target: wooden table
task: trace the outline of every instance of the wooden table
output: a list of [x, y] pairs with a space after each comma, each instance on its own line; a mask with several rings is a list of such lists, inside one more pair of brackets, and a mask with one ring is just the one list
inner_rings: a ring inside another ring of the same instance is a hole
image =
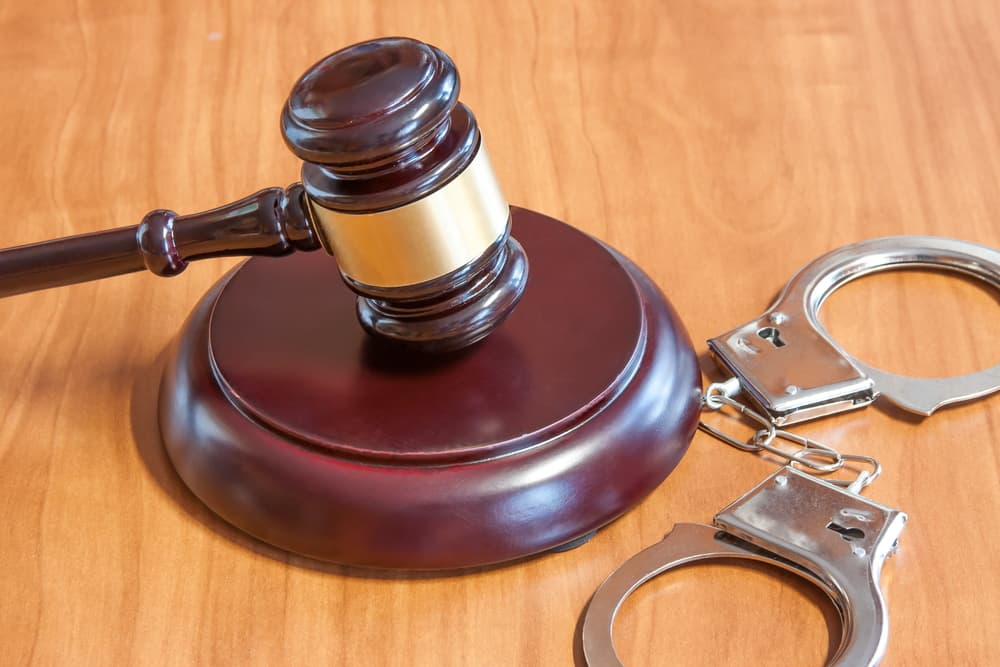
[[[463, 76], [463, 99], [477, 113], [509, 200], [568, 221], [620, 249], [648, 271], [677, 307], [697, 344], [759, 314], [799, 265], [852, 240], [903, 233], [945, 235], [1000, 247], [1000, 5], [990, 2], [666, 2], [631, 0], [608, 2], [255, 2], [10, 0], [0, 5], [0, 182], [5, 192], [0, 246], [136, 223], [151, 207], [194, 212], [297, 177], [298, 164], [279, 139], [278, 112], [290, 85], [309, 64], [330, 51], [369, 37], [403, 33], [434, 43], [453, 55]], [[774, 469], [774, 462], [739, 453], [699, 433], [677, 471], [652, 496], [581, 549], [456, 578], [350, 573], [276, 551], [226, 527], [185, 490], [161, 453], [154, 413], [161, 354], [197, 299], [236, 260], [213, 260], [168, 281], [139, 274], [4, 300], [0, 311], [0, 664], [170, 664], [557, 665], [579, 663], [576, 630], [588, 598], [605, 576], [628, 557], [660, 539], [676, 521], [703, 521]], [[892, 625], [886, 665], [996, 665], [1000, 591], [995, 555], [1000, 547], [1000, 396], [919, 419], [886, 405], [801, 426], [800, 432], [849, 451], [877, 455], [887, 470], [867, 495], [911, 514], [901, 550], [884, 572]], [[628, 664], [821, 664], [839, 631], [833, 611], [817, 592], [758, 568], [721, 564], [672, 573], [648, 585], [628, 602], [616, 627], [619, 652]], [[892, 371], [925, 376], [967, 372], [1000, 362], [998, 294], [983, 285], [931, 273], [903, 272], [864, 279], [835, 294], [822, 313], [833, 334], [858, 357]]]

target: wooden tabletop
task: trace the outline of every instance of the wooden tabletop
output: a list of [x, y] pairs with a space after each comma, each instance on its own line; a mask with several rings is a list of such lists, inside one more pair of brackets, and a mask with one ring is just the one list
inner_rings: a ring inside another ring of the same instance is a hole
[[[477, 114], [509, 201], [561, 218], [622, 250], [650, 274], [679, 311], [697, 345], [761, 313], [788, 278], [806, 261], [845, 243], [893, 234], [932, 234], [1000, 246], [1000, 5], [989, 1], [615, 2], [257, 2], [9, 0], [0, 4], [0, 184], [4, 193], [0, 247], [135, 223], [152, 207], [194, 212], [297, 177], [299, 164], [281, 143], [277, 115], [297, 75], [325, 53], [370, 37], [399, 34], [432, 42], [453, 56], [462, 75], [462, 98]], [[6, 299], [0, 311], [0, 665], [313, 665], [570, 665], [580, 661], [577, 631], [587, 600], [609, 572], [681, 521], [703, 522], [775, 469], [775, 462], [741, 453], [699, 433], [678, 469], [646, 501], [577, 550], [478, 573], [442, 577], [351, 573], [279, 552], [228, 528], [187, 492], [167, 463], [158, 440], [155, 409], [162, 354], [194, 303], [237, 260], [212, 260], [167, 281], [145, 273]], [[910, 514], [900, 550], [882, 575], [892, 621], [886, 665], [982, 665], [1000, 662], [995, 630], [1000, 619], [1000, 395], [916, 419], [887, 404], [803, 425], [798, 431], [847, 451], [877, 456], [886, 470], [866, 495]], [[840, 633], [836, 615], [819, 592], [758, 567], [719, 563], [671, 573], [645, 586], [626, 605], [616, 626], [618, 652], [627, 664], [821, 665]], [[821, 314], [836, 338], [859, 358], [891, 371], [926, 377], [969, 372], [1000, 363], [998, 292], [975, 282], [924, 271], [866, 277], [834, 294]]]

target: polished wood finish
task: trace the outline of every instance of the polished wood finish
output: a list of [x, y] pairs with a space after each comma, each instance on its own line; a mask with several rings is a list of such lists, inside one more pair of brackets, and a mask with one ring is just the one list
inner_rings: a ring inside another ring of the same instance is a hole
[[[378, 212], [408, 204], [443, 187], [468, 167], [482, 145], [478, 125], [468, 108], [458, 103], [459, 78], [453, 61], [439, 49], [410, 38], [383, 38], [348, 46], [315, 63], [295, 84], [281, 113], [281, 130], [290, 149], [303, 160], [303, 184], [267, 189], [205, 212], [183, 216], [166, 209], [152, 210], [138, 226], [80, 235], [0, 250], [0, 297], [120, 275], [145, 268], [158, 276], [177, 276], [195, 259], [244, 255], [278, 256], [321, 247], [343, 258], [344, 245], [333, 247], [309, 212], [311, 205], [357, 213]], [[448, 352], [478, 343], [506, 319], [520, 300], [527, 281], [528, 263], [521, 246], [510, 237], [506, 202], [501, 201], [500, 223], [507, 219], [506, 229], [478, 255], [465, 264], [417, 284], [388, 287], [367, 285], [343, 272], [343, 279], [359, 296], [356, 314], [365, 331], [425, 351]]]
[[288, 147], [305, 162], [301, 176], [311, 199], [320, 205], [341, 211], [364, 212], [394, 208], [413, 201], [443, 186], [468, 166], [480, 145], [480, 132], [474, 116], [459, 100], [459, 74], [452, 59], [437, 47], [412, 39], [395, 37], [372, 40], [344, 47], [311, 66], [293, 86], [281, 115], [281, 129]]
[[180, 216], [173, 211], [160, 209], [149, 212], [138, 225], [68, 237], [0, 250], [0, 297], [105, 278], [146, 269], [158, 276], [171, 277], [182, 272], [190, 261], [215, 257], [256, 255], [281, 256], [300, 250], [314, 250], [320, 247], [305, 210], [302, 185], [296, 184], [286, 190], [270, 188], [205, 212]]
[[376, 287], [358, 282], [341, 272], [344, 281], [357, 295], [357, 318], [363, 328], [372, 335], [415, 350], [419, 353], [450, 353], [473, 345], [488, 336], [512, 313], [522, 297], [528, 283], [529, 267], [528, 259], [520, 243], [509, 233], [509, 221], [507, 230], [476, 259], [457, 269], [437, 278], [414, 285], [390, 288]]
[[[477, 121], [468, 107], [459, 102], [460, 78], [453, 60], [439, 48], [411, 38], [387, 37], [346, 46], [312, 64], [293, 86], [281, 114], [281, 131], [287, 145], [303, 161], [301, 180], [313, 206], [354, 214], [377, 212], [404, 206], [440, 190], [470, 166], [483, 144]], [[426, 351], [448, 352], [472, 345], [491, 333], [510, 315], [523, 294], [528, 279], [528, 261], [519, 242], [509, 237], [509, 227], [478, 256], [459, 267], [418, 284], [387, 287], [367, 284], [344, 270], [343, 279], [362, 297], [357, 301], [358, 320], [368, 332]], [[416, 246], [406, 251], [416, 253], [425, 250]], [[344, 249], [328, 248], [335, 255]]]
[[[548, 217], [514, 207], [513, 226], [537, 266], [519, 306], [502, 327], [479, 345], [447, 355], [419, 353], [367, 335], [353, 322], [354, 294], [337, 282], [337, 264], [318, 255], [249, 262], [207, 295], [195, 310], [168, 359], [160, 397], [160, 425], [166, 449], [182, 479], [205, 504], [238, 527], [274, 545], [315, 558], [353, 566], [437, 570], [489, 565], [540, 553], [580, 539], [620, 516], [661, 484], [687, 449], [699, 415], [700, 375], [691, 343], [677, 316], [645, 275], [626, 259], [581, 232]], [[269, 318], [259, 318], [261, 304], [268, 304]]]
[[[0, 4], [0, 126], [3, 247], [135, 223], [137, 214], [160, 206], [195, 212], [296, 177], [301, 163], [282, 144], [275, 115], [302, 69], [339, 46], [380, 35], [412, 35], [439, 46], [454, 58], [463, 75], [462, 97], [476, 113], [509, 200], [558, 217], [624, 251], [667, 293], [697, 344], [761, 313], [790, 274], [810, 259], [843, 243], [902, 232], [954, 236], [1000, 248], [1000, 119], [1000, 8], [988, 0], [843, 2], [423, 2], [335, 3], [64, 2], [11, 0]], [[167, 282], [140, 274], [0, 300], [0, 563], [0, 664], [171, 665], [572, 665], [578, 616], [601, 579], [630, 555], [661, 538], [675, 521], [703, 521], [774, 468], [698, 433], [679, 467], [649, 498], [578, 550], [459, 577], [365, 576], [273, 550], [217, 521], [174, 475], [158, 442], [155, 409], [163, 352], [195, 304], [237, 260], [215, 258]], [[886, 665], [991, 665], [999, 660], [996, 514], [1000, 507], [1000, 399], [994, 397], [917, 420], [884, 405], [802, 426], [799, 432], [883, 459], [887, 471], [867, 495], [910, 512], [901, 547], [883, 573], [892, 624]], [[642, 590], [627, 604], [617, 629], [619, 651], [632, 664], [821, 665], [833, 616], [818, 597], [786, 577], [777, 587], [759, 571], [720, 564], [676, 572]], [[891, 370], [932, 376], [975, 370], [999, 362], [997, 292], [942, 275], [907, 272], [864, 279], [833, 295], [821, 313], [830, 330], [853, 354]]]

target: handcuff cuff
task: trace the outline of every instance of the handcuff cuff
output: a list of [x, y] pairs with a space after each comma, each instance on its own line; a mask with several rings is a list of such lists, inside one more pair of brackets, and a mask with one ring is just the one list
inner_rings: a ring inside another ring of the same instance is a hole
[[[833, 603], [841, 619], [841, 640], [828, 665], [844, 666], [877, 665], [885, 653], [888, 636], [888, 614], [879, 581], [884, 561], [895, 551], [908, 515], [859, 495], [882, 471], [873, 457], [846, 454], [779, 427], [868, 405], [881, 395], [902, 408], [926, 416], [941, 406], [985, 396], [1000, 389], [1000, 364], [975, 373], [943, 379], [905, 377], [870, 367], [844, 352], [818, 320], [818, 311], [829, 294], [853, 279], [881, 271], [906, 268], [945, 269], [978, 278], [1000, 289], [1000, 251], [961, 240], [919, 236], [900, 236], [865, 241], [840, 248], [811, 261], [790, 280], [774, 304], [761, 316], [707, 342], [717, 365], [732, 377], [709, 386], [702, 399], [706, 412], [730, 407], [761, 426], [745, 443], [703, 422], [698, 427], [734, 447], [751, 452], [766, 451], [784, 458], [788, 463], [714, 516], [712, 525], [679, 522], [661, 542], [641, 551], [613, 572], [599, 587], [587, 607], [582, 626], [582, 649], [588, 667], [622, 667], [613, 645], [612, 628], [618, 610], [629, 595], [652, 578], [686, 564], [720, 558], [757, 560], [796, 574], [823, 591]], [[869, 465], [852, 481], [827, 481], [814, 476], [837, 472], [848, 460]], [[735, 399], [737, 395], [746, 396], [752, 407]], [[792, 443], [794, 450], [779, 445], [779, 440]]]

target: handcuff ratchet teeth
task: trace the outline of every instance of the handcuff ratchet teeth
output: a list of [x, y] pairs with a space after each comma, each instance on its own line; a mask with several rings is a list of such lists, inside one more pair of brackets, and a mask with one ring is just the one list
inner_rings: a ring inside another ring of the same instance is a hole
[[[828, 664], [840, 666], [877, 665], [884, 654], [888, 635], [887, 610], [878, 579], [886, 558], [896, 550], [907, 515], [858, 495], [880, 473], [882, 467], [871, 457], [845, 454], [777, 427], [865, 406], [881, 395], [908, 411], [928, 415], [941, 406], [985, 396], [1000, 389], [1000, 365], [968, 375], [939, 379], [905, 377], [876, 369], [850, 356], [832, 339], [818, 320], [818, 311], [830, 293], [851, 280], [880, 271], [907, 268], [947, 269], [978, 278], [1000, 289], [1000, 251], [965, 241], [925, 236], [902, 236], [870, 240], [842, 247], [810, 262], [793, 277], [774, 304], [760, 317], [707, 342], [718, 365], [733, 377], [710, 387], [702, 400], [709, 411], [729, 406], [762, 427], [746, 444], [704, 423], [700, 428], [744, 451], [766, 450], [785, 458], [789, 463], [716, 515], [712, 525], [680, 523], [660, 542], [637, 554], [609, 576], [594, 595], [584, 616], [582, 635], [585, 660], [590, 667], [621, 667], [612, 642], [612, 625], [623, 600], [645, 582], [666, 571], [693, 562], [722, 558], [748, 559], [766, 562], [803, 577], [826, 593], [840, 613], [842, 641]], [[838, 470], [847, 461], [865, 462], [872, 467], [849, 482], [824, 481], [813, 476]], [[801, 448], [791, 452], [774, 446], [777, 439], [789, 440]], [[736, 394], [748, 395], [760, 412], [733, 399]]]

